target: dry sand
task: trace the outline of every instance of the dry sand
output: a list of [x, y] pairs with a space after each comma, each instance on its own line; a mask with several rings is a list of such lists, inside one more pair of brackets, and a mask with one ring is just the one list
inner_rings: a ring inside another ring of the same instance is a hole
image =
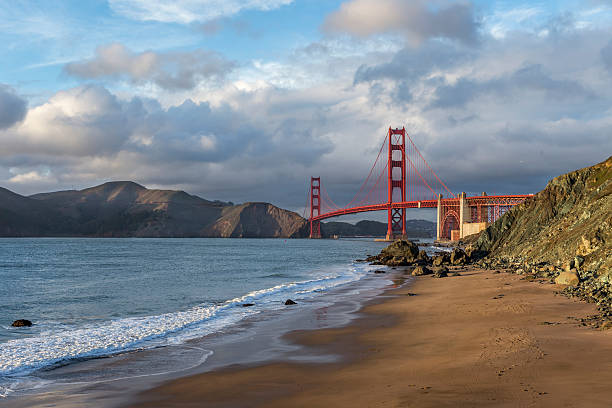
[[580, 326], [577, 319], [595, 313], [595, 306], [554, 294], [558, 286], [521, 280], [519, 276], [489, 271], [462, 271], [462, 276], [439, 279], [419, 277], [411, 284], [383, 295], [382, 301], [364, 309], [361, 317], [347, 327], [290, 333], [290, 340], [325, 353], [331, 350], [344, 356], [341, 363], [310, 364], [276, 363], [252, 367], [235, 367], [176, 380], [142, 394], [132, 407], [479, 407], [612, 407], [612, 331], [600, 331]]

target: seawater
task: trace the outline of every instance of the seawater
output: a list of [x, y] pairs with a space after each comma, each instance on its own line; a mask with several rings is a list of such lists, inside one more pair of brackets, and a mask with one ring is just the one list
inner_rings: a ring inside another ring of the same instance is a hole
[[[280, 309], [287, 298], [298, 301], [318, 297], [333, 289], [363, 279], [373, 267], [353, 260], [379, 251], [385, 244], [367, 239], [333, 240], [235, 239], [112, 239], [41, 238], [37, 239], [0, 239], [0, 396], [8, 395], [16, 379], [61, 365], [89, 358], [118, 354], [127, 351], [179, 344], [191, 339], [220, 331], [249, 317], [269, 310]], [[10, 323], [21, 317], [35, 322], [31, 328], [12, 328]], [[255, 307], [241, 307], [245, 303], [256, 303]]]

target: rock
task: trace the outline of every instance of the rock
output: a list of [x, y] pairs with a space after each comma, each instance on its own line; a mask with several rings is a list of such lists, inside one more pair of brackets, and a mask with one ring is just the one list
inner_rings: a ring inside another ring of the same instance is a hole
[[468, 259], [468, 258], [465, 252], [459, 248], [455, 248], [451, 253], [450, 258], [450, 263], [454, 265], [463, 265], [467, 263]]
[[448, 254], [445, 253], [434, 257], [432, 263], [433, 266], [439, 266], [450, 263], [450, 258]]
[[576, 256], [574, 259], [574, 264], [575, 268], [579, 269], [583, 264], [584, 262], [584, 258], [580, 256]]
[[432, 273], [432, 271], [428, 268], [425, 266], [418, 266], [414, 268], [412, 272], [412, 276], [419, 276], [428, 275]]
[[241, 305], [243, 306], [241, 307], [251, 307], [255, 305], [254, 303], [245, 303]]
[[448, 268], [441, 266], [443, 267], [440, 267], [434, 268], [433, 275], [433, 277], [438, 278], [447, 277], [449, 272]]
[[30, 327], [32, 326], [32, 322], [30, 320], [24, 319], [18, 319], [13, 322], [11, 326], [14, 327]]
[[568, 285], [575, 286], [579, 284], [580, 280], [575, 270], [570, 270], [572, 271], [565, 271], [560, 273], [555, 279], [555, 283], [557, 284], [564, 285]]
[[417, 260], [426, 262], [427, 263], [431, 260], [425, 250], [420, 250], [417, 257]]
[[295, 305], [298, 304], [294, 301], [290, 299], [287, 299], [284, 304], [287, 305]]
[[389, 257], [395, 259], [400, 259], [406, 263], [411, 262], [417, 259], [419, 252], [418, 246], [414, 243], [410, 241], [406, 240], [398, 240], [382, 250], [379, 257]]
[[382, 270], [375, 270], [374, 273], [379, 274], [383, 274], [387, 272], [383, 270]]

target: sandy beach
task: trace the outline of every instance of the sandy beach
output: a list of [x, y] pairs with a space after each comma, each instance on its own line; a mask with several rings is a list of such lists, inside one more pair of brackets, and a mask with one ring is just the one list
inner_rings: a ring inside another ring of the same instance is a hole
[[595, 306], [555, 294], [561, 287], [545, 283], [524, 281], [520, 276], [501, 272], [461, 269], [461, 276], [436, 279], [427, 276], [417, 278], [409, 284], [381, 295], [377, 302], [365, 308], [350, 325], [341, 328], [290, 332], [288, 339], [315, 352], [340, 354], [342, 360], [332, 363], [290, 363], [282, 361], [253, 366], [236, 366], [174, 380], [141, 394], [126, 407], [441, 407], [610, 407], [612, 399], [612, 331], [601, 331], [582, 326], [579, 319], [596, 312]]

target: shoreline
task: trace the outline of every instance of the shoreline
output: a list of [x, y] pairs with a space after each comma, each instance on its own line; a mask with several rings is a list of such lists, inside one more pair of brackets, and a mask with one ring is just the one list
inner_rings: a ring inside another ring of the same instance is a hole
[[410, 284], [378, 295], [358, 313], [358, 317], [342, 327], [292, 331], [283, 337], [315, 354], [340, 356], [336, 361], [314, 362], [269, 361], [261, 364], [235, 365], [208, 372], [175, 379], [143, 392], [123, 407], [150, 407], [191, 406], [204, 403], [208, 406], [274, 407], [289, 406], [416, 406], [420, 407], [461, 406], [571, 406], [607, 407], [612, 397], [608, 384], [612, 381], [612, 333], [581, 327], [579, 319], [595, 313], [596, 306], [557, 295], [558, 286], [522, 280], [520, 276], [497, 272], [470, 268], [461, 270], [461, 276], [438, 279], [419, 277]]
[[0, 399], [0, 407], [40, 407], [52, 405], [58, 407], [79, 406], [114, 407], [125, 402], [134, 394], [174, 379], [209, 371], [235, 364], [256, 364], [271, 360], [318, 361], [333, 361], [337, 356], [312, 353], [304, 348], [284, 340], [284, 334], [297, 328], [308, 329], [342, 326], [351, 320], [364, 304], [381, 292], [392, 283], [392, 273], [374, 274], [372, 269], [364, 278], [326, 291], [323, 295], [299, 300], [297, 306], [282, 307], [277, 310], [266, 310], [210, 334], [188, 340], [183, 343], [150, 349], [130, 351], [114, 355], [86, 359], [40, 371], [35, 374], [36, 383], [42, 381], [42, 389], [32, 389]]

